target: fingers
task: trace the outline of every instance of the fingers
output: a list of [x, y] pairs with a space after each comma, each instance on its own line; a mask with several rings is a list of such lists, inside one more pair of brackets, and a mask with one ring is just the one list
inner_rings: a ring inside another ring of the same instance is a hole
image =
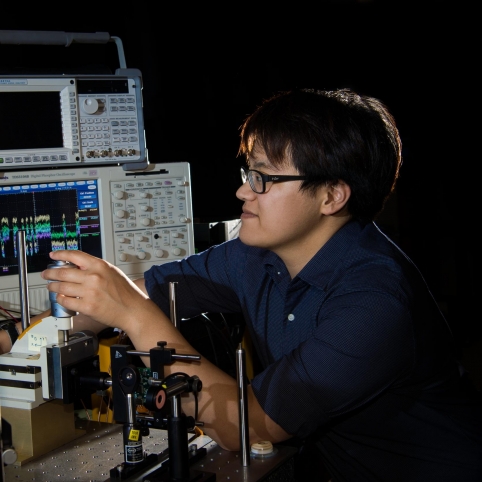
[[76, 250], [66, 250], [49, 253], [52, 260], [63, 260], [77, 265], [80, 269], [60, 267], [45, 269], [41, 274], [42, 278], [49, 281], [47, 288], [51, 292], [57, 293], [57, 303], [67, 309], [87, 315], [102, 324], [112, 326], [123, 316], [130, 320], [129, 310], [137, 304], [137, 300], [145, 299], [146, 295], [119, 269], [106, 261]]
[[67, 261], [76, 265], [81, 269], [85, 269], [93, 263], [95, 263], [100, 259], [81, 251], [77, 250], [58, 250], [49, 253], [50, 258], [54, 260], [60, 260]]
[[86, 309], [85, 304], [81, 303], [81, 299], [72, 297], [64, 296], [63, 294], [57, 293], [56, 302], [68, 310], [70, 310], [74, 312], [78, 312], [81, 308], [85, 310]]
[[65, 281], [81, 283], [85, 280], [80, 272], [88, 270], [95, 272], [100, 270], [108, 263], [101, 259], [90, 255], [81, 251], [75, 250], [59, 250], [49, 253], [51, 259], [56, 260], [67, 261], [77, 266], [80, 270], [65, 269], [61, 267], [55, 268], [48, 268], [41, 273], [42, 278], [51, 281]]
[[57, 303], [64, 307], [73, 311], [88, 310], [88, 303], [83, 302], [84, 299], [88, 299], [93, 296], [91, 291], [96, 289], [95, 282], [98, 276], [92, 273], [92, 268], [96, 268], [96, 262], [97, 258], [77, 250], [58, 250], [50, 253], [50, 257], [54, 260], [58, 260], [67, 261], [75, 265], [79, 266], [80, 269], [65, 268], [60, 267], [56, 268], [47, 268], [41, 273], [41, 277], [49, 282], [46, 288], [51, 292], [57, 293]]
[[[61, 280], [57, 281], [51, 281], [47, 286], [48, 291], [52, 292], [66, 296], [73, 297], [85, 297], [85, 292], [84, 285], [78, 280], [71, 282]], [[59, 271], [58, 269], [54, 271]]]

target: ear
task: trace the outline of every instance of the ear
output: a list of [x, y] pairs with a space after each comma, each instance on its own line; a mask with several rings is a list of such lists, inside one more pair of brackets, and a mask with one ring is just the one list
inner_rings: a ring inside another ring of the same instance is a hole
[[335, 183], [331, 183], [323, 188], [323, 197], [321, 205], [321, 213], [325, 215], [334, 215], [346, 210], [346, 206], [351, 195], [351, 187], [343, 181], [340, 180]]

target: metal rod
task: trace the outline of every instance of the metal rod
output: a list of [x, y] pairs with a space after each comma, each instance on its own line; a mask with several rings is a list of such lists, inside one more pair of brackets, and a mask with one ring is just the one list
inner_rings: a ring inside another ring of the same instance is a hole
[[24, 332], [30, 326], [30, 315], [28, 291], [27, 265], [26, 250], [25, 231], [19, 230], [17, 233], [17, 240], [18, 262], [19, 275], [20, 295], [21, 312], [22, 328]]
[[240, 343], [236, 352], [236, 365], [238, 389], [239, 401], [239, 419], [240, 441], [242, 456], [242, 465], [246, 466], [250, 465], [249, 434], [248, 403], [246, 389], [247, 391], [246, 366], [246, 362], [245, 351]]
[[81, 33], [54, 31], [39, 31], [17, 30], [0, 30], [0, 44], [33, 45], [63, 45], [67, 47], [74, 43], [104, 44], [111, 41], [111, 37], [108, 32], [85, 33]]
[[126, 396], [127, 416], [127, 423], [133, 425], [136, 421], [134, 405], [133, 396], [131, 393], [127, 393]]
[[177, 311], [176, 294], [177, 282], [170, 282], [169, 285], [169, 290], [170, 312], [170, 318], [175, 327], [179, 330], [179, 324], [177, 318]]
[[104, 44], [110, 42], [115, 42], [119, 60], [119, 64], [122, 69], [126, 69], [126, 63], [122, 40], [118, 37], [112, 36], [107, 32], [84, 33], [72, 32], [50, 31], [7, 30], [0, 30], [0, 44], [29, 45], [63, 45], [68, 48], [72, 43], [93, 44]]
[[[201, 360], [201, 356], [200, 355], [178, 354], [172, 354], [171, 357], [172, 360], [183, 361], [197, 361]], [[140, 356], [150, 356], [150, 352], [141, 351], [133, 350], [129, 350], [128, 349], [127, 354], [131, 355]]]

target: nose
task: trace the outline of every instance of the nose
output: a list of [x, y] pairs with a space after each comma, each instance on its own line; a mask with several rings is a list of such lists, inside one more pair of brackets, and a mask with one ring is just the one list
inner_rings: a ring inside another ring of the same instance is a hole
[[238, 189], [236, 193], [236, 197], [239, 199], [244, 201], [253, 199], [256, 195], [249, 185], [249, 182], [245, 182], [245, 183], [241, 185]]

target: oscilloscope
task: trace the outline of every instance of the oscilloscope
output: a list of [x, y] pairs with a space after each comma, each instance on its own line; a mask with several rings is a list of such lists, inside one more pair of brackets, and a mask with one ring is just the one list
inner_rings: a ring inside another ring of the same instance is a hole
[[125, 171], [121, 166], [109, 166], [37, 170], [0, 171], [0, 304], [8, 310], [19, 311], [20, 304], [16, 234], [19, 230], [25, 231], [29, 299], [31, 314], [39, 313], [49, 308], [48, 293], [45, 282], [39, 275], [50, 263], [49, 252], [60, 249], [78, 249], [109, 261], [131, 278], [140, 277], [150, 266], [182, 258], [194, 253], [194, 236], [192, 208], [190, 166], [186, 161], [151, 165], [142, 170]]

